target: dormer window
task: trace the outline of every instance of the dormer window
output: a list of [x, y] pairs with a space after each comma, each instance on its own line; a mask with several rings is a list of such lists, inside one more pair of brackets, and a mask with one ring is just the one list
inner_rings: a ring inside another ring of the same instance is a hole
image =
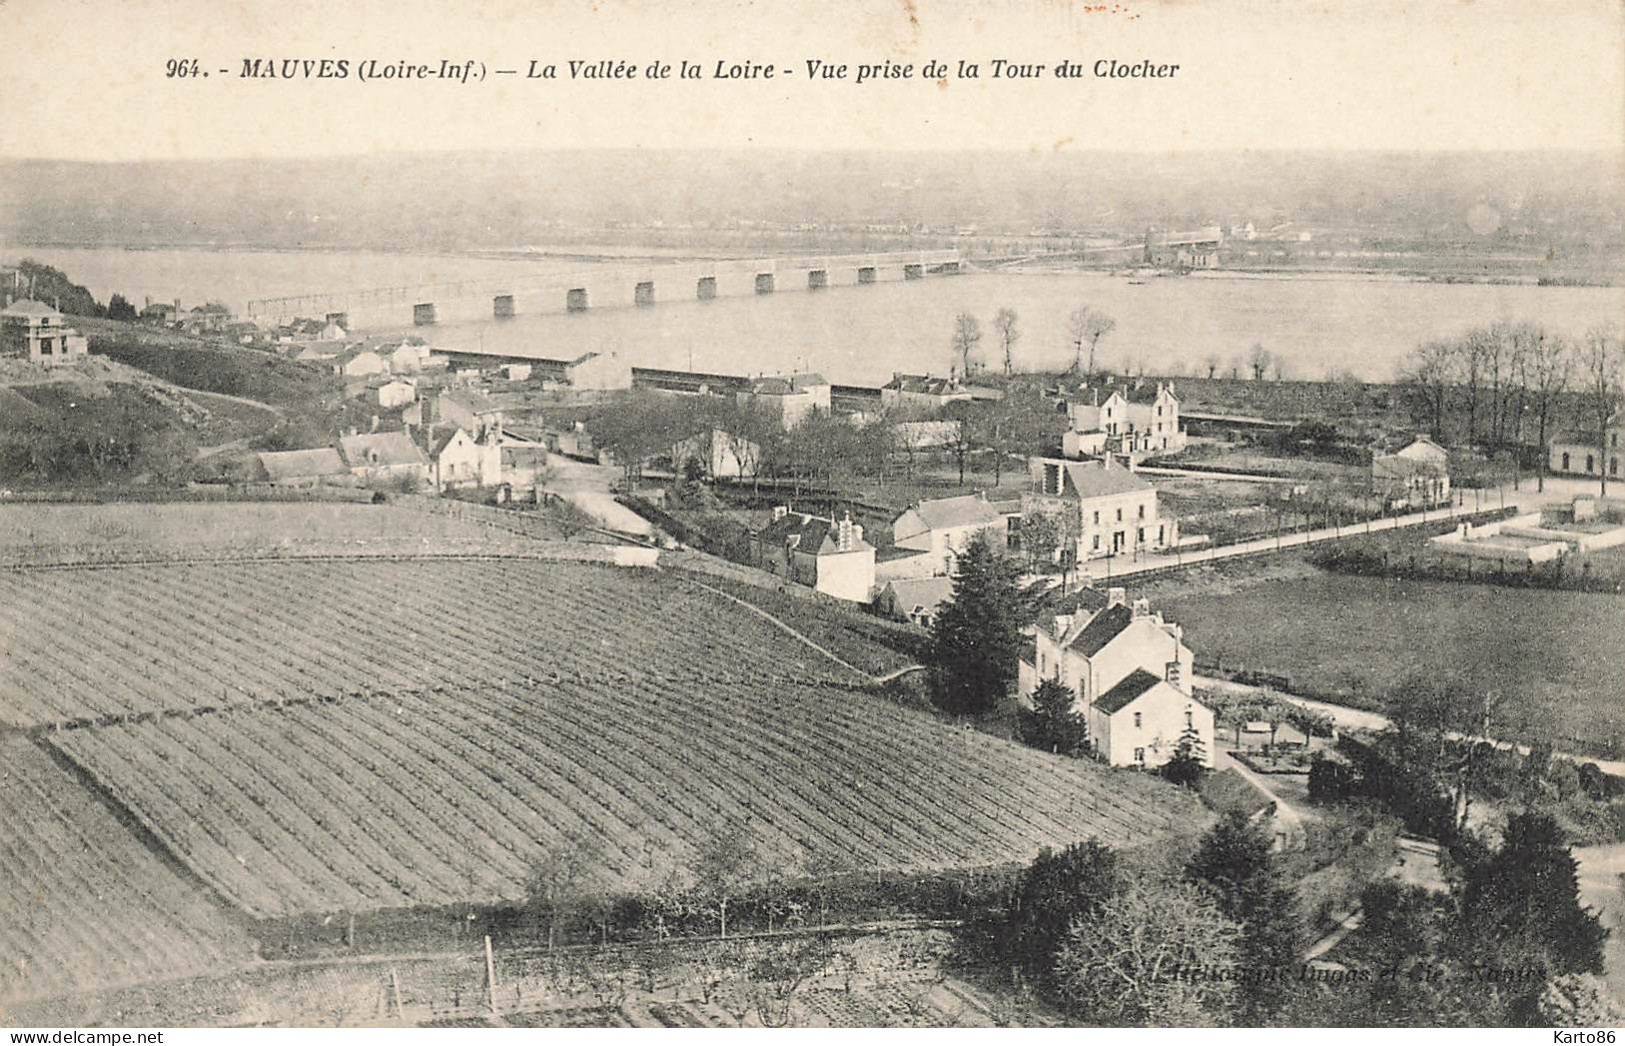
[[1133, 715], [1133, 724], [1135, 729], [1139, 729], [1142, 728], [1142, 713], [1136, 711]]

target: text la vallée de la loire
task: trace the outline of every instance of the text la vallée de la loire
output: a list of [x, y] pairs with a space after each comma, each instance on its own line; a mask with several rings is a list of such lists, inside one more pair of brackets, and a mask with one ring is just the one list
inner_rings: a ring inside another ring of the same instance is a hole
[[[259, 80], [314, 80], [482, 82], [489, 76], [543, 81], [566, 80], [584, 81], [685, 80], [763, 81], [802, 78], [817, 82], [939, 81], [957, 80], [1030, 81], [1043, 78], [1068, 79], [1166, 79], [1176, 77], [1181, 65], [1146, 59], [1131, 61], [1113, 59], [1019, 62], [1007, 59], [858, 63], [805, 59], [799, 68], [758, 61], [670, 62], [656, 60], [642, 63], [625, 59], [573, 59], [555, 63], [534, 58], [511, 67], [491, 67], [477, 59], [439, 59], [425, 63], [408, 60], [267, 58], [242, 58], [239, 69], [219, 68], [220, 75]], [[165, 62], [167, 78], [208, 78], [209, 72], [198, 59], [176, 58]]]

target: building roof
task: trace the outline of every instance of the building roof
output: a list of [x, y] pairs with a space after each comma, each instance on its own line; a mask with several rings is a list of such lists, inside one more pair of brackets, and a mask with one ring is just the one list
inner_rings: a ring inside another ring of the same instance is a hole
[[0, 316], [19, 317], [41, 317], [60, 316], [59, 311], [41, 302], [30, 299], [23, 299], [13, 303], [0, 312]]
[[349, 470], [336, 449], [328, 447], [278, 452], [263, 452], [258, 455], [259, 462], [268, 479], [274, 481], [348, 474]]
[[471, 440], [463, 429], [454, 427], [451, 431], [435, 435], [429, 444], [429, 456], [437, 460], [446, 448], [460, 436]]
[[943, 396], [963, 393], [957, 382], [947, 378], [942, 378], [925, 375], [908, 375], [898, 373], [883, 388], [889, 390], [928, 395]]
[[802, 373], [785, 375], [765, 376], [750, 380], [747, 386], [749, 392], [758, 395], [769, 395], [784, 396], [808, 393], [813, 387], [826, 386], [830, 384], [818, 373]]
[[1374, 456], [1372, 463], [1372, 473], [1376, 477], [1403, 479], [1418, 475], [1431, 476], [1448, 476], [1447, 464], [1422, 458], [1409, 457], [1399, 454]]
[[1065, 646], [1070, 649], [1092, 658], [1109, 644], [1126, 629], [1133, 619], [1131, 608], [1123, 604], [1110, 606], [1094, 615]]
[[475, 415], [500, 412], [502, 408], [496, 401], [482, 392], [471, 389], [461, 389], [442, 393], [440, 398], [463, 407]]
[[1143, 669], [1136, 669], [1095, 701], [1094, 706], [1108, 715], [1121, 711], [1158, 684], [1164, 681], [1161, 678]]
[[[1161, 383], [1146, 382], [1137, 386], [1124, 389], [1123, 396], [1128, 402], [1136, 404], [1152, 404], [1158, 399], [1164, 387]], [[1173, 391], [1171, 386], [1165, 386], [1172, 397]]]
[[861, 538], [849, 549], [843, 550], [838, 547], [839, 524], [832, 520], [791, 511], [771, 522], [758, 533], [760, 538], [765, 544], [784, 545], [795, 539], [795, 550], [818, 555], [860, 550], [871, 547]]
[[1086, 462], [1068, 461], [1065, 468], [1068, 480], [1080, 498], [1086, 500], [1092, 498], [1144, 491], [1154, 489], [1150, 483], [1128, 468], [1114, 465], [1109, 467], [1103, 462]]
[[339, 441], [339, 451], [351, 468], [420, 465], [426, 464], [422, 451], [405, 432], [383, 432], [342, 437]]
[[1003, 525], [1005, 515], [988, 502], [983, 494], [970, 494], [961, 496], [920, 501], [913, 509], [925, 524], [932, 530], [975, 525]]
[[953, 597], [953, 579], [948, 577], [932, 577], [916, 579], [899, 579], [888, 582], [888, 587], [892, 590], [897, 606], [906, 610], [918, 609], [933, 613], [942, 603], [951, 601]]

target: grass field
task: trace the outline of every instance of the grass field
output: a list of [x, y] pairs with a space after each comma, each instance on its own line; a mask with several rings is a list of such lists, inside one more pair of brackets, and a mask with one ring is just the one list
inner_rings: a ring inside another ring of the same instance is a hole
[[1552, 742], [1556, 747], [1619, 758], [1625, 749], [1625, 657], [1625, 604], [1617, 596], [1319, 574], [1239, 588], [1220, 599], [1170, 597], [1160, 606], [1187, 630], [1187, 641], [1200, 654], [1291, 677], [1296, 688], [1308, 693], [1381, 705], [1404, 698], [1389, 692], [1410, 674], [1435, 673], [1471, 692], [1496, 691], [1506, 698], [1497, 718], [1496, 733]]
[[195, 880], [169, 866], [114, 817], [81, 783], [29, 739], [11, 736], [0, 744], [0, 886], [0, 1005], [26, 998], [198, 974], [220, 965], [240, 963], [252, 957], [252, 943], [229, 913], [214, 903]]

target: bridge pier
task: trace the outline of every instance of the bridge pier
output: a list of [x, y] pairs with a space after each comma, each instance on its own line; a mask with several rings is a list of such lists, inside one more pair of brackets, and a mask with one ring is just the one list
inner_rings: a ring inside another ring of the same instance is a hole
[[758, 294], [766, 294], [773, 293], [776, 288], [776, 282], [774, 273], [757, 273], [755, 277], [755, 292]]
[[514, 295], [510, 294], [498, 294], [493, 299], [493, 317], [499, 319], [513, 318], [515, 313]]
[[877, 271], [874, 266], [864, 266], [857, 269], [857, 280], [860, 285], [876, 283]]
[[572, 288], [566, 291], [566, 312], [573, 312], [586, 311], [589, 307], [588, 292], [586, 288]]
[[818, 269], [808, 271], [807, 286], [809, 290], [823, 289], [829, 287], [828, 278], [828, 274], [826, 270]]
[[638, 306], [649, 306], [655, 304], [656, 300], [655, 291], [655, 283], [651, 281], [641, 281], [636, 284], [634, 290], [634, 304]]
[[903, 268], [903, 272], [905, 280], [917, 280], [923, 278], [924, 274], [924, 269], [923, 265], [917, 264], [905, 264]]
[[415, 326], [433, 325], [437, 322], [436, 307], [433, 302], [413, 304], [413, 322]]
[[698, 278], [696, 286], [696, 293], [697, 299], [703, 301], [715, 299], [717, 295], [717, 278], [713, 276], [705, 276]]

